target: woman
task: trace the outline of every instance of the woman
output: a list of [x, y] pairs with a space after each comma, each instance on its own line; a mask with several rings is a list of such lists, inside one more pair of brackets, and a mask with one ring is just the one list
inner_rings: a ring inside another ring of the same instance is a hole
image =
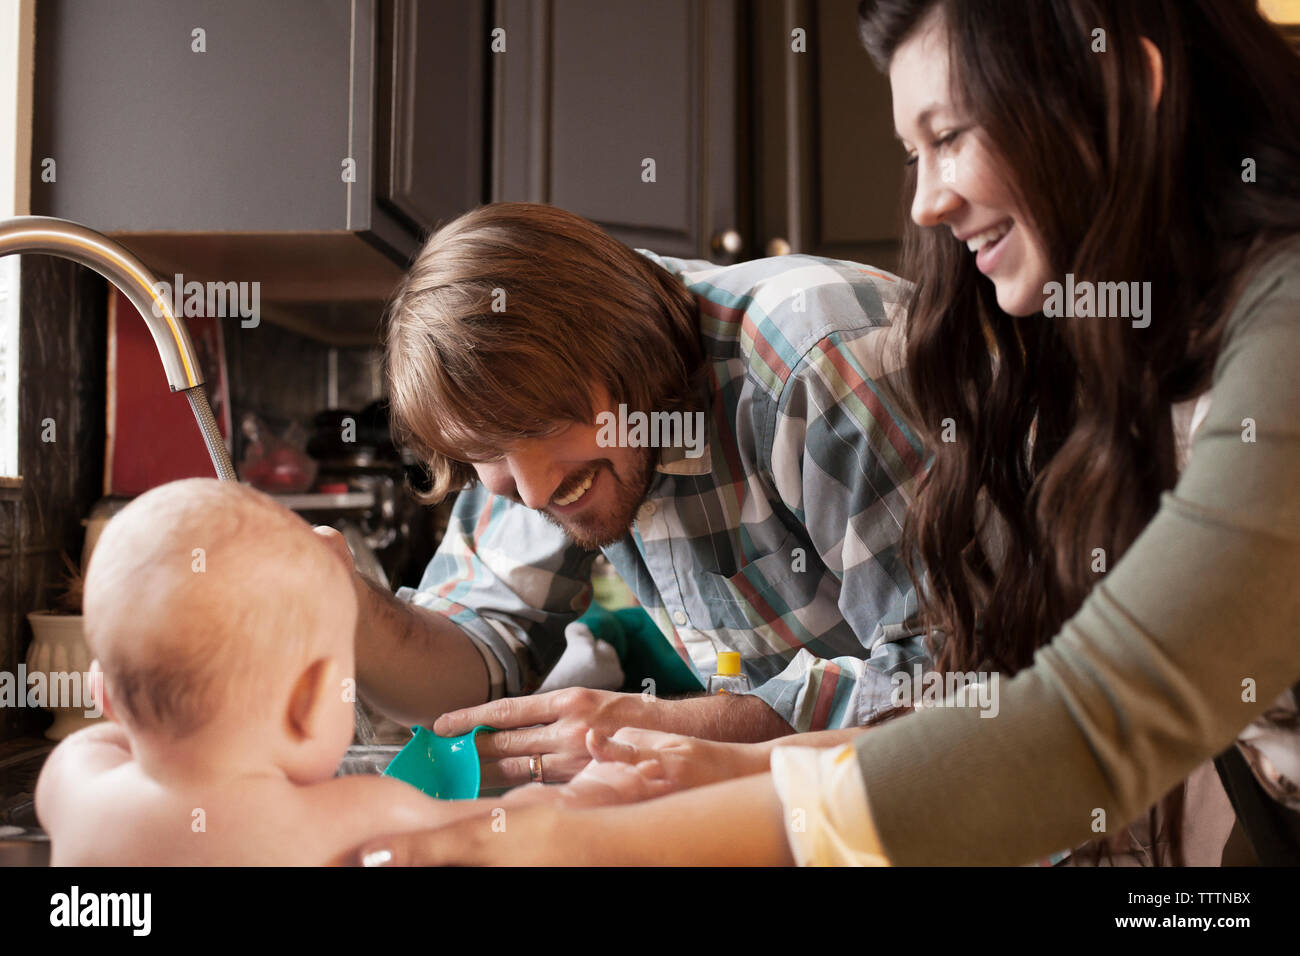
[[1166, 830], [1179, 820], [1179, 781], [1224, 750], [1276, 700], [1285, 712], [1300, 674], [1300, 126], [1300, 61], [1246, 0], [1025, 0], [975, 4], [955, 0], [864, 0], [861, 12], [865, 44], [892, 79], [896, 128], [916, 174], [903, 273], [918, 280], [906, 327], [910, 413], [935, 456], [907, 527], [925, 615], [939, 634], [940, 670], [987, 669], [1017, 676], [1001, 682], [997, 717], [973, 707], [928, 708], [860, 735], [850, 748], [777, 747], [769, 773], [703, 787], [631, 807], [579, 811], [544, 808], [512, 815], [506, 836], [477, 821], [386, 844], [377, 859], [399, 862], [852, 862], [1021, 864], [1114, 832], [1173, 791], [1163, 816]]

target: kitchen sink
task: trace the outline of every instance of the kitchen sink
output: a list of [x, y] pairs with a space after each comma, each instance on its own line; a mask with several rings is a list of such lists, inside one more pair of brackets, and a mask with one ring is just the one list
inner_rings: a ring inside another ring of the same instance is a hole
[[349, 747], [335, 776], [343, 776], [363, 774], [380, 774], [402, 748], [398, 745], [354, 745]]

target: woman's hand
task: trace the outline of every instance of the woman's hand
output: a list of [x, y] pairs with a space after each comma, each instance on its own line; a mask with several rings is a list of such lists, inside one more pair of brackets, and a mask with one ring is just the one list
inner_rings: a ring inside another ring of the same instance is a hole
[[[592, 863], [577, 823], [584, 819], [572, 811], [587, 808], [637, 802], [668, 794], [675, 788], [662, 778], [658, 762], [592, 761], [571, 780], [563, 784], [534, 783], [519, 787], [498, 798], [496, 807], [490, 799], [474, 801], [483, 807], [481, 814], [427, 832], [393, 836], [382, 850], [362, 851], [359, 860], [364, 865], [527, 865]], [[589, 746], [598, 732], [591, 730], [586, 738]]]
[[475, 816], [432, 830], [394, 835], [371, 844], [360, 851], [355, 861], [362, 866], [425, 866], [470, 865], [497, 866], [582, 865], [591, 863], [584, 853], [587, 844], [580, 821], [582, 811], [563, 809], [549, 802], [515, 807], [503, 805], [486, 814]]
[[661, 793], [693, 788], [766, 771], [769, 765], [770, 749], [769, 744], [745, 744], [727, 743], [639, 728], [625, 727], [608, 736], [594, 730], [587, 737], [588, 750], [596, 764], [625, 764], [637, 768], [638, 775], [655, 782]]
[[365, 866], [476, 865], [787, 865], [793, 862], [784, 829], [784, 812], [769, 774], [760, 774], [633, 805], [575, 809], [550, 802], [519, 806], [485, 804], [485, 813], [428, 831], [394, 834], [368, 842], [351, 860]]

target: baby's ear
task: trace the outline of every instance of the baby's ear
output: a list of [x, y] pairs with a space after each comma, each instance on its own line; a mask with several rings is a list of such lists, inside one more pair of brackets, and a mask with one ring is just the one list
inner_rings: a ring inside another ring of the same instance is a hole
[[316, 723], [323, 717], [326, 704], [331, 701], [330, 692], [339, 683], [336, 679], [337, 665], [333, 657], [313, 659], [304, 669], [296, 681], [290, 698], [287, 716], [290, 730], [299, 737], [311, 737], [317, 733]]

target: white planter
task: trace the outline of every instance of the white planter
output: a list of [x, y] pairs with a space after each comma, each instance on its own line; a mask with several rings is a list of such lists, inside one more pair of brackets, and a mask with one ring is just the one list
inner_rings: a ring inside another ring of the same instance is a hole
[[[31, 612], [27, 616], [33, 630], [34, 637], [27, 656], [26, 665], [28, 674], [39, 672], [46, 674], [46, 686], [51, 695], [47, 702], [54, 702], [52, 692], [56, 685], [49, 675], [56, 673], [70, 674], [74, 672], [82, 675], [73, 685], [80, 689], [83, 699], [71, 702], [77, 706], [45, 707], [56, 717], [53, 725], [45, 731], [45, 738], [59, 740], [101, 718], [86, 716], [86, 711], [91, 709], [88, 687], [85, 683], [92, 658], [84, 639], [81, 615], [54, 614], [47, 612]], [[24, 681], [19, 693], [26, 693], [26, 685]]]

